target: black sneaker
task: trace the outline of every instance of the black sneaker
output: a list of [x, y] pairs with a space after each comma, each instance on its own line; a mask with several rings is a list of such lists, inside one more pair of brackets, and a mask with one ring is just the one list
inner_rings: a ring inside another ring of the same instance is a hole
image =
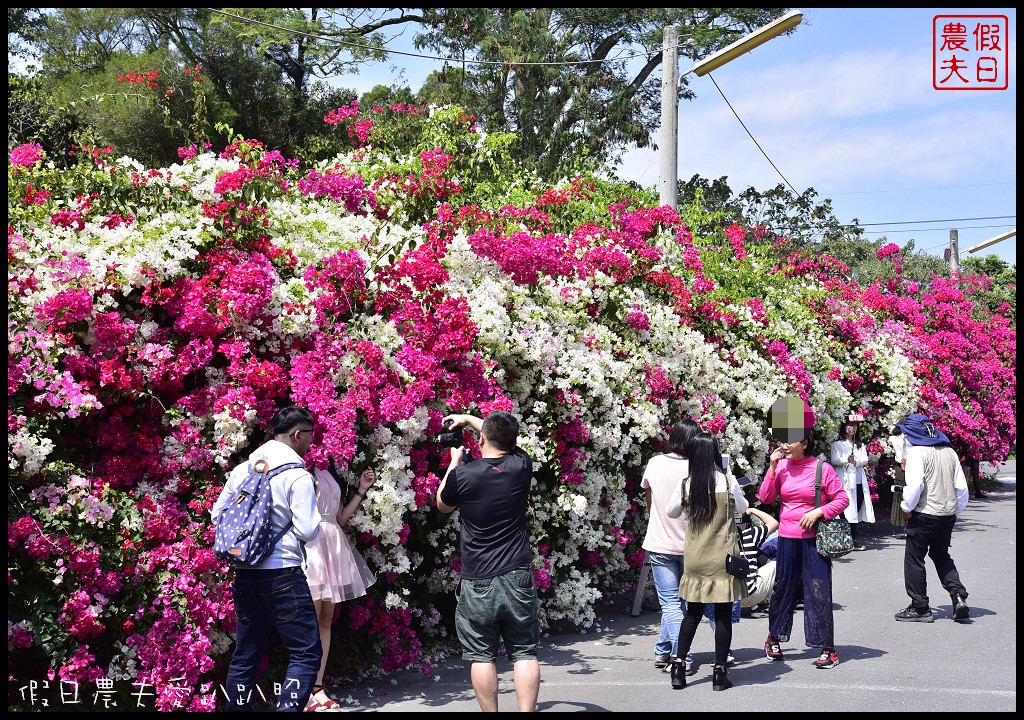
[[953, 620], [960, 620], [968, 618], [970, 610], [964, 598], [958, 595], [951, 596], [953, 604]]
[[782, 661], [784, 658], [779, 641], [776, 639], [769, 633], [764, 645], [766, 656], [769, 659], [775, 661]]
[[912, 622], [919, 622], [932, 623], [934, 619], [930, 608], [920, 611], [911, 605], [894, 615], [897, 621]]

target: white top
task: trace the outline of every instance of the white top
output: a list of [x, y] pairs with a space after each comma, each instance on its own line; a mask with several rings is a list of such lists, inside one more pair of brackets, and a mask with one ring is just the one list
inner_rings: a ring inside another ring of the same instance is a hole
[[689, 474], [689, 460], [677, 455], [665, 454], [653, 457], [647, 464], [641, 483], [642, 487], [651, 491], [651, 506], [646, 533], [642, 546], [645, 551], [674, 555], [683, 555], [687, 522], [685, 516], [668, 517], [667, 511], [674, 493], [676, 493], [682, 480]]

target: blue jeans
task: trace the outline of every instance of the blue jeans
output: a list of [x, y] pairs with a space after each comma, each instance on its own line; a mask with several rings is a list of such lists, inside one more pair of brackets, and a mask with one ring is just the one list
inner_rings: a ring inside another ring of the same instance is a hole
[[660, 631], [658, 641], [655, 647], [655, 655], [657, 659], [675, 659], [680, 627], [686, 603], [678, 594], [679, 583], [683, 573], [684, 556], [660, 553], [649, 552], [648, 556], [661, 610]]
[[226, 685], [226, 711], [252, 712], [252, 691], [268, 696], [263, 690], [255, 688], [257, 672], [271, 629], [275, 629], [291, 656], [277, 706], [278, 711], [303, 712], [311, 694], [321, 663], [322, 649], [316, 612], [304, 573], [300, 567], [268, 570], [236, 570], [233, 590], [237, 627], [234, 652], [228, 671]]

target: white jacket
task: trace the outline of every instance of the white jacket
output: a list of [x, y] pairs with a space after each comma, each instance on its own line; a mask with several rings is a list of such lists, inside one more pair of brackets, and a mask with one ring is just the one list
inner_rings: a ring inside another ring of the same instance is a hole
[[[862, 444], [859, 448], [855, 448], [851, 442], [845, 439], [841, 439], [832, 444], [830, 461], [839, 476], [851, 502], [843, 512], [849, 523], [863, 522], [874, 523], [875, 519], [870, 490], [864, 468], [869, 461], [866, 445]], [[864, 502], [858, 514], [857, 499], [857, 488], [859, 484], [863, 490]], [[849, 458], [852, 453], [854, 460], [851, 464]]]

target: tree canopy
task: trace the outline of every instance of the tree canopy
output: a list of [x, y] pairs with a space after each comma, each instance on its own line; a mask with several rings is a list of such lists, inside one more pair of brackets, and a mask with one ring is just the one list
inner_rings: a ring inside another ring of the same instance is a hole
[[[116, 137], [127, 112], [100, 79], [139, 70], [161, 71], [160, 87], [167, 90], [184, 69], [200, 67], [211, 87], [207, 109], [213, 126], [222, 122], [287, 154], [297, 154], [320, 129], [311, 123], [322, 118], [330, 101], [340, 101], [321, 82], [337, 88], [341, 76], [359, 71], [361, 60], [385, 58], [395, 33], [410, 28], [416, 48], [459, 59], [431, 76], [417, 100], [441, 98], [464, 105], [488, 132], [514, 132], [519, 138], [522, 161], [542, 177], [556, 179], [584, 162], [615, 162], [628, 146], [650, 147], [659, 121], [663, 29], [677, 24], [683, 55], [705, 57], [785, 12], [785, 8], [688, 9], [500, 8], [234, 8], [230, 12], [199, 8], [66, 8], [41, 10], [9, 9], [9, 51], [37, 58], [50, 110], [71, 111], [79, 140], [117, 145], [134, 157], [170, 162], [172, 141], [134, 148], [130, 137]], [[9, 142], [36, 141], [9, 125]], [[169, 112], [188, 112], [187, 99]], [[684, 86], [680, 97], [691, 99], [694, 93]]]

